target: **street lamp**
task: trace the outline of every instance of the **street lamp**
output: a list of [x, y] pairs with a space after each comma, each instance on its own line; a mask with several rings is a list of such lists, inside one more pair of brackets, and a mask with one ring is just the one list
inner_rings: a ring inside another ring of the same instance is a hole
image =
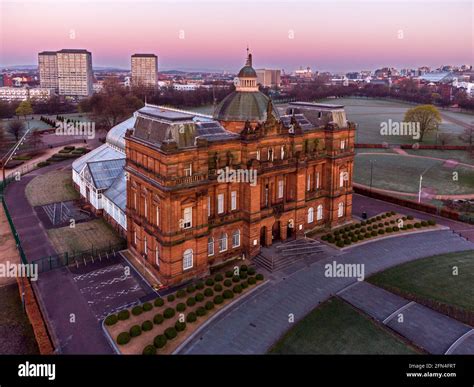
[[425, 169], [425, 171], [420, 174], [419, 184], [418, 199], [418, 203], [421, 203], [421, 197], [422, 187], [422, 183], [423, 175], [429, 171], [434, 165], [431, 165], [431, 166]]

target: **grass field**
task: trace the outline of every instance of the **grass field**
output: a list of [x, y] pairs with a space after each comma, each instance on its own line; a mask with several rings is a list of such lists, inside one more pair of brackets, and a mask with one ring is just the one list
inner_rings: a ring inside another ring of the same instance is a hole
[[[396, 290], [404, 294], [414, 294], [424, 298], [471, 311], [474, 311], [474, 251], [434, 256], [414, 261], [386, 270], [371, 277], [367, 280], [372, 284], [383, 287], [389, 290]], [[453, 267], [458, 266], [458, 275], [453, 275]]]
[[[449, 160], [454, 160], [463, 163], [474, 165], [474, 159], [468, 151], [456, 150], [434, 150], [416, 149], [418, 150], [407, 149], [406, 152], [411, 155], [415, 155], [427, 157], [431, 157]], [[359, 151], [365, 152], [366, 149], [360, 149], [359, 147]]]
[[269, 352], [277, 354], [417, 354], [416, 350], [405, 343], [386, 329], [376, 324], [370, 319], [357, 311], [342, 300], [332, 298], [315, 309], [288, 332], [275, 344]]
[[123, 241], [108, 224], [102, 219], [97, 219], [92, 221], [81, 223], [77, 223], [74, 228], [66, 227], [51, 229], [47, 231], [49, 237], [55, 249], [58, 253], [62, 253], [66, 252], [70, 253], [87, 251], [93, 249], [104, 249], [118, 244]]
[[[374, 154], [366, 155], [359, 154], [355, 156], [354, 181], [359, 184], [370, 185], [371, 166], [370, 164], [373, 160], [372, 187], [402, 192], [417, 193], [419, 188], [419, 176], [425, 171], [430, 168], [423, 176], [422, 188], [432, 188], [434, 193], [439, 194], [470, 194], [474, 193], [474, 170], [463, 166], [449, 167], [451, 166], [444, 166], [444, 162], [436, 160], [416, 158], [400, 155], [387, 153], [386, 155], [378, 155]], [[458, 171], [458, 180], [453, 180], [453, 172]]]
[[29, 183], [26, 188], [26, 195], [29, 202], [32, 206], [38, 206], [56, 202], [74, 200], [79, 198], [78, 192], [74, 189], [72, 179], [71, 171], [69, 169], [64, 171], [52, 171], [44, 175], [38, 176]]

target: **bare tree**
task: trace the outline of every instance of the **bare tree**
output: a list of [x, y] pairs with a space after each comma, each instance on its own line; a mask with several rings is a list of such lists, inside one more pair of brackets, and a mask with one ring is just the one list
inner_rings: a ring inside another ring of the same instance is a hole
[[21, 136], [24, 131], [24, 124], [23, 122], [18, 120], [13, 120], [15, 121], [11, 121], [7, 127], [8, 132], [14, 137], [16, 141], [20, 141], [19, 140]]

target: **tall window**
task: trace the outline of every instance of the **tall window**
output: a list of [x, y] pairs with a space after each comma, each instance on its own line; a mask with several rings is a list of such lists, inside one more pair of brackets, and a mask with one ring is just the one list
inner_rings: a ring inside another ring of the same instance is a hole
[[192, 249], [188, 249], [184, 252], [183, 257], [183, 270], [186, 270], [192, 268], [193, 264], [193, 251]]
[[137, 196], [135, 191], [133, 194], [134, 203], [133, 201], [134, 209], [137, 210]]
[[320, 187], [320, 174], [318, 171], [316, 174], [316, 189], [319, 189]]
[[341, 140], [340, 145], [340, 149], [343, 150], [345, 149], [346, 142], [345, 140]]
[[260, 160], [260, 150], [257, 150], [256, 155], [256, 159], [259, 160]]
[[145, 234], [144, 241], [144, 254], [147, 255], [148, 253], [147, 238]]
[[227, 250], [227, 235], [226, 233], [222, 233], [219, 240], [219, 251], [222, 252]]
[[236, 230], [233, 232], [232, 239], [232, 247], [239, 247], [240, 245], [240, 230]]
[[192, 207], [188, 207], [184, 209], [183, 223], [183, 227], [184, 229], [191, 228], [192, 226]]
[[278, 181], [278, 198], [283, 198], [284, 194], [284, 183], [283, 179], [282, 179]]
[[340, 187], [343, 187], [344, 185], [345, 176], [345, 172], [343, 171], [341, 171], [340, 174]]
[[144, 215], [145, 219], [147, 219], [148, 209], [146, 196], [144, 199]]
[[134, 244], [136, 247], [137, 243], [137, 233], [135, 229], [134, 231]]
[[231, 209], [232, 211], [237, 209], [237, 191], [232, 191], [231, 194]]
[[317, 219], [318, 221], [323, 219], [323, 207], [321, 204], [317, 206]]
[[308, 208], [307, 222], [309, 223], [313, 223], [314, 219], [314, 209], [315, 208], [312, 207]]
[[211, 215], [211, 198], [209, 195], [207, 199], [207, 204], [208, 208], [207, 209], [207, 214], [209, 218]]
[[190, 163], [185, 166], [184, 171], [185, 176], [192, 176], [192, 163]]
[[159, 204], [157, 204], [156, 207], [156, 225], [159, 226], [160, 222], [160, 211]]
[[224, 194], [219, 194], [218, 197], [218, 214], [220, 214], [224, 213]]
[[264, 201], [265, 207], [268, 206], [269, 192], [268, 184], [267, 186], [266, 184], [264, 195], [265, 195], [264, 197]]
[[341, 201], [338, 205], [338, 217], [343, 217], [344, 215], [344, 203], [342, 202]]
[[155, 258], [155, 263], [158, 268], [160, 266], [159, 257], [159, 253], [158, 242], [156, 243]]
[[210, 256], [214, 255], [214, 239], [213, 237], [209, 237], [208, 240], [208, 256]]
[[311, 189], [311, 175], [308, 171], [307, 173], [307, 191], [310, 191]]
[[285, 146], [283, 145], [281, 145], [280, 151], [281, 159], [283, 160], [285, 157]]
[[273, 148], [268, 148], [267, 155], [267, 157], [269, 161], [273, 161], [274, 157], [273, 159]]

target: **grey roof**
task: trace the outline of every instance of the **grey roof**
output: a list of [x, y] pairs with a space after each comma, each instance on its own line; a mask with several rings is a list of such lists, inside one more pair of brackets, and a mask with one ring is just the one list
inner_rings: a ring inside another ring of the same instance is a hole
[[125, 172], [126, 171], [122, 170], [112, 184], [109, 189], [104, 192], [104, 196], [105, 196], [116, 205], [125, 213], [126, 207], [126, 177]]
[[[260, 92], [256, 92], [234, 91], [225, 97], [216, 108], [213, 116], [216, 120], [223, 121], [265, 121], [267, 118], [267, 105], [271, 98]], [[279, 114], [273, 105], [273, 113], [278, 120]]]
[[249, 78], [251, 77], [256, 78], [257, 76], [256, 72], [252, 66], [248, 65], [247, 65], [242, 68], [241, 69], [238, 74], [238, 77], [242, 77]]
[[125, 154], [113, 148], [106, 143], [93, 150], [81, 157], [75, 160], [72, 164], [72, 168], [78, 173], [80, 173], [86, 164], [91, 162], [120, 159], [125, 159]]
[[431, 73], [427, 73], [418, 77], [422, 80], [424, 80], [430, 82], [434, 82], [447, 81], [452, 79], [453, 77], [453, 73], [449, 72], [433, 72]]
[[117, 147], [121, 149], [125, 152], [125, 134], [126, 130], [134, 127], [136, 119], [137, 117], [133, 116], [128, 119], [118, 124], [109, 130], [106, 137], [106, 142]]
[[116, 159], [114, 160], [99, 161], [89, 162], [87, 165], [88, 169], [93, 181], [95, 188], [99, 190], [108, 189], [116, 179], [120, 173], [124, 171], [125, 159]]
[[[302, 129], [306, 131], [306, 130], [310, 130], [314, 128], [315, 126], [302, 114], [295, 114], [294, 116], [296, 120]], [[291, 124], [292, 115], [284, 115], [286, 116], [281, 116], [281, 120], [283, 124], [288, 128]]]

